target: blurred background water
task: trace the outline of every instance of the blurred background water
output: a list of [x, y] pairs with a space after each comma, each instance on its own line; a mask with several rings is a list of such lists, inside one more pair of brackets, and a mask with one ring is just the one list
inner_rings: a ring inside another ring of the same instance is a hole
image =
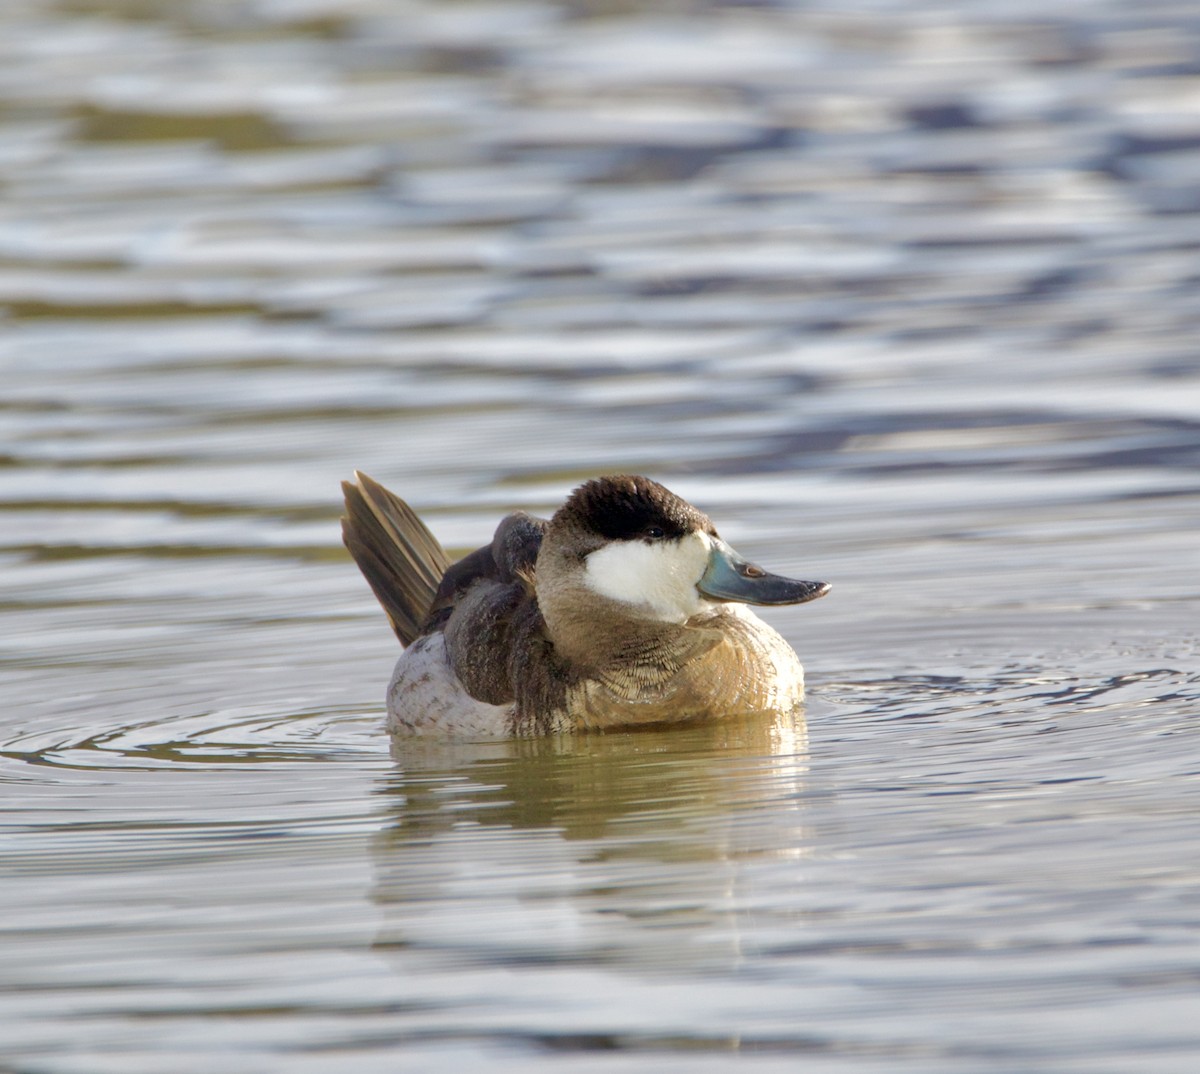
[[[337, 0], [7, 0], [0, 8], [0, 812], [0, 1067], [24, 1074], [599, 1070], [1192, 1073], [1200, 1062], [1200, 672], [1197, 668], [1200, 494], [1200, 13], [1189, 3], [855, 3]], [[482, 543], [505, 510], [548, 512], [582, 477], [645, 471], [708, 510], [731, 543], [776, 570], [835, 583], [827, 601], [769, 615], [802, 655], [811, 680], [807, 722], [546, 742], [407, 746], [391, 757], [380, 721], [395, 640], [338, 540], [339, 481], [356, 466], [398, 489], [457, 552]]]

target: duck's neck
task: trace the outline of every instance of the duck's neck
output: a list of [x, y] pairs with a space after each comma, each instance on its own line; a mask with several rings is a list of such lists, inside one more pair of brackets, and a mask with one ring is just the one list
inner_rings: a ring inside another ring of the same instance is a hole
[[[637, 608], [599, 592], [588, 584], [586, 570], [581, 570], [582, 558], [576, 550], [558, 543], [550, 533], [542, 546], [536, 567], [536, 594], [546, 631], [559, 659], [575, 671], [587, 674], [617, 667], [645, 667], [645, 674], [652, 678], [674, 673], [685, 659], [694, 657], [699, 634], [707, 634], [678, 621], [665, 621], [648, 616], [649, 608]], [[709, 638], [704, 640], [705, 649], [713, 644]]]
[[631, 616], [628, 606], [600, 598], [579, 586], [581, 592], [571, 593], [551, 588], [549, 593], [539, 584], [538, 597], [547, 633], [558, 657], [575, 671], [601, 677], [617, 668], [626, 679], [630, 676], [649, 687], [676, 674], [682, 666], [712, 648], [721, 639], [718, 633], [681, 624]]

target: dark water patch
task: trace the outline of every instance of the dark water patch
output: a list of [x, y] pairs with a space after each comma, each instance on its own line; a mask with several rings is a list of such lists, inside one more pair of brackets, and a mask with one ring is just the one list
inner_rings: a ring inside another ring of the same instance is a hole
[[1100, 271], [1093, 266], [1073, 266], [1052, 270], [1033, 277], [1023, 284], [1013, 297], [1016, 301], [1057, 296], [1086, 284]]
[[0, 308], [15, 320], [58, 319], [62, 318], [90, 320], [95, 319], [136, 320], [203, 315], [215, 316], [260, 313], [262, 308], [253, 303], [203, 302], [100, 302], [88, 304], [66, 301], [9, 301], [0, 302]]
[[979, 116], [968, 102], [954, 100], [913, 105], [906, 109], [904, 117], [908, 122], [919, 129], [938, 130], [968, 128], [979, 126], [981, 121]]
[[[1061, 473], [1135, 469], [1189, 472], [1195, 468], [1200, 448], [1200, 427], [1188, 421], [1108, 419], [1051, 412], [991, 412], [984, 410], [954, 414], [913, 412], [879, 414], [833, 426], [810, 428], [794, 433], [770, 433], [762, 436], [763, 451], [705, 461], [712, 473], [747, 474], [813, 469], [868, 476], [920, 473], [1016, 472]], [[961, 439], [964, 449], [950, 459], [942, 447], [952, 439]], [[970, 450], [967, 443], [975, 438], [981, 450]], [[820, 390], [812, 383], [804, 391]]]
[[[207, 500], [158, 499], [124, 500], [109, 498], [90, 501], [73, 497], [69, 500], [14, 500], [4, 503], [5, 512], [58, 512], [67, 511], [169, 514], [184, 518], [250, 518], [285, 520], [293, 522], [336, 520], [342, 509], [335, 503], [312, 505], [290, 504], [229, 503]], [[143, 464], [141, 459], [125, 460], [90, 460], [88, 465], [103, 468]], [[56, 464], [52, 461], [38, 460], [38, 468], [54, 468]], [[156, 458], [156, 463], [170, 465], [177, 460]], [[73, 468], [77, 463], [63, 463]], [[20, 465], [26, 465], [28, 460], [21, 460]]]
[[75, 117], [78, 127], [78, 137], [87, 142], [212, 141], [231, 151], [239, 151], [283, 147], [292, 143], [286, 132], [264, 115], [251, 112], [211, 114], [122, 110], [91, 105], [80, 107]]
[[117, 557], [178, 559], [182, 560], [206, 558], [228, 559], [232, 557], [247, 557], [317, 562], [344, 558], [341, 553], [325, 545], [306, 547], [297, 545], [275, 548], [249, 545], [237, 547], [226, 544], [211, 546], [196, 544], [160, 544], [108, 546], [64, 543], [55, 545], [49, 543], [29, 546], [13, 546], [4, 550], [27, 557], [30, 562], [52, 562]]

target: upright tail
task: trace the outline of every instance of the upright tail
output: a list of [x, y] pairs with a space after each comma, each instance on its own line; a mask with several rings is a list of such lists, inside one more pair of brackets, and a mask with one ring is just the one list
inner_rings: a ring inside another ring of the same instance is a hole
[[440, 544], [412, 509], [402, 500], [364, 474], [356, 471], [354, 482], [342, 482], [347, 514], [342, 518], [343, 540], [383, 607], [402, 644], [407, 646], [418, 636], [450, 560]]

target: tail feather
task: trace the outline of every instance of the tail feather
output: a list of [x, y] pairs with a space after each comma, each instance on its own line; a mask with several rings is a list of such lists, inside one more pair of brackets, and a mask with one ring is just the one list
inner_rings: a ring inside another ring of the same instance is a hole
[[342, 482], [347, 512], [342, 520], [343, 540], [383, 607], [399, 640], [407, 647], [418, 635], [450, 560], [437, 540], [415, 513], [404, 501], [364, 474], [355, 471], [355, 482]]

